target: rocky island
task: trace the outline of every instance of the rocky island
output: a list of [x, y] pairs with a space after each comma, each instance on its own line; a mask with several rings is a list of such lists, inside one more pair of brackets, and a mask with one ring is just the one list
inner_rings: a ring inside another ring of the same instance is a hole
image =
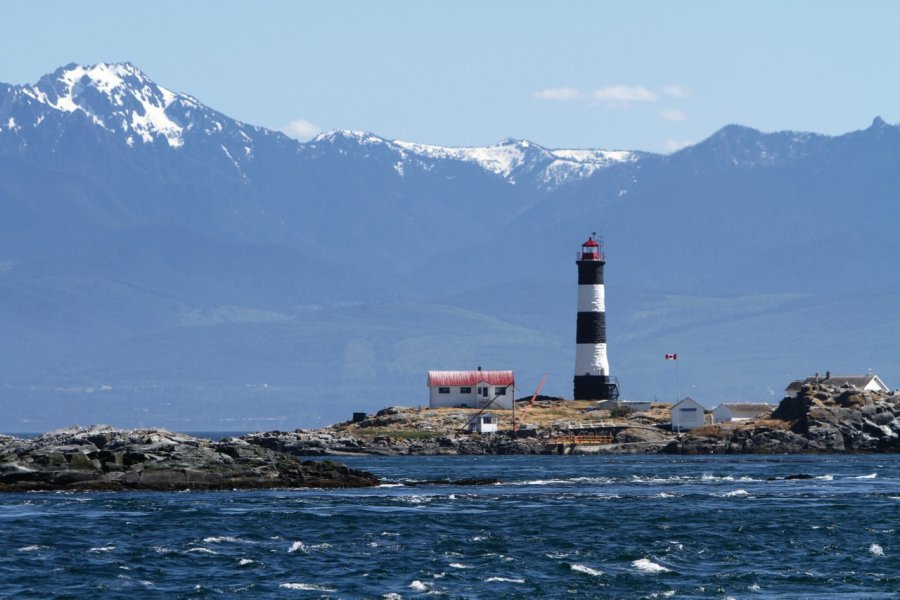
[[374, 475], [330, 461], [306, 461], [238, 439], [230, 439], [217, 442], [158, 429], [122, 430], [102, 426], [54, 431], [28, 440], [0, 435], [0, 491], [63, 490], [199, 490], [295, 487], [315, 487], [324, 488], [373, 486], [379, 483]]
[[298, 487], [336, 488], [373, 486], [379, 483], [375, 476], [330, 460], [304, 460], [300, 457], [373, 456], [628, 453], [702, 454], [860, 453], [900, 453], [900, 394], [864, 391], [848, 386], [805, 385], [796, 396], [786, 397], [771, 413], [746, 422], [708, 425], [680, 435], [669, 428], [669, 404], [653, 405], [650, 411], [628, 414], [600, 410], [591, 402], [544, 398], [537, 402], [525, 425], [514, 431], [510, 411], [494, 411], [501, 424], [498, 431], [481, 435], [466, 428], [478, 411], [471, 409], [434, 409], [389, 406], [373, 415], [316, 430], [270, 431], [213, 441], [159, 429], [122, 430], [101, 426], [60, 430], [29, 439], [0, 435], [0, 491], [53, 490], [199, 490]]
[[250, 444], [298, 456], [505, 454], [631, 453], [700, 454], [721, 453], [857, 453], [900, 452], [900, 394], [863, 391], [849, 386], [839, 388], [821, 385], [804, 386], [795, 397], [786, 397], [772, 413], [746, 422], [713, 424], [680, 435], [670, 430], [669, 404], [656, 404], [647, 412], [627, 414], [598, 410], [595, 403], [542, 397], [528, 417], [528, 425], [513, 432], [511, 411], [494, 410], [501, 424], [497, 432], [482, 434], [468, 432], [465, 427], [478, 411], [464, 408], [440, 409], [389, 407], [356, 422], [346, 422], [315, 430], [275, 431], [250, 434], [240, 439]]

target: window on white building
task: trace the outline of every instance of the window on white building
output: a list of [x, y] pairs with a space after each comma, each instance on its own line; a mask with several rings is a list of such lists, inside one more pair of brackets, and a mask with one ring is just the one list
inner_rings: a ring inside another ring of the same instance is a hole
[[460, 387], [460, 393], [463, 394], [471, 394], [472, 390], [472, 388], [470, 387]]
[[438, 393], [441, 394], [449, 394], [450, 392], [450, 388], [448, 387], [439, 387], [438, 389]]
[[506, 395], [506, 388], [504, 387], [495, 387], [494, 390], [495, 395]]

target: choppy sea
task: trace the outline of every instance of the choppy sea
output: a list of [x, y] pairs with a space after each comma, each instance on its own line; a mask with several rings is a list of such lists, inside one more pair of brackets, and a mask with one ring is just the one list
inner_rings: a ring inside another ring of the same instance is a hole
[[[27, 493], [0, 495], [0, 598], [205, 598], [234, 596], [284, 598], [830, 598], [900, 598], [900, 456], [783, 456], [673, 457], [646, 456], [480, 457], [351, 458], [347, 464], [375, 472], [385, 483], [374, 489], [147, 493]], [[441, 478], [493, 477], [502, 483], [484, 486], [403, 485]]]

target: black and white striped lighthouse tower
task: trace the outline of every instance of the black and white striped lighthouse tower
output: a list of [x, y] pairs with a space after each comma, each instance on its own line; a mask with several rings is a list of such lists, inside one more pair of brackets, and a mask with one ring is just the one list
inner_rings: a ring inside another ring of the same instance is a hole
[[593, 234], [582, 246], [577, 264], [578, 270], [578, 306], [576, 340], [576, 358], [574, 382], [574, 398], [583, 400], [592, 399], [602, 400], [619, 398], [619, 394], [617, 382], [610, 375], [607, 351], [605, 312], [604, 266], [606, 262], [601, 243]]

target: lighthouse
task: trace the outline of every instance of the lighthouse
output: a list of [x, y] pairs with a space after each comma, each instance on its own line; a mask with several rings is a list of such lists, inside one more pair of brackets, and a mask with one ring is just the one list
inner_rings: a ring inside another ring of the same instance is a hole
[[576, 334], [576, 355], [574, 385], [574, 398], [597, 400], [618, 399], [619, 394], [617, 382], [610, 375], [607, 351], [605, 312], [604, 268], [606, 262], [601, 240], [595, 238], [594, 233], [582, 246], [576, 262], [578, 270], [578, 308]]

